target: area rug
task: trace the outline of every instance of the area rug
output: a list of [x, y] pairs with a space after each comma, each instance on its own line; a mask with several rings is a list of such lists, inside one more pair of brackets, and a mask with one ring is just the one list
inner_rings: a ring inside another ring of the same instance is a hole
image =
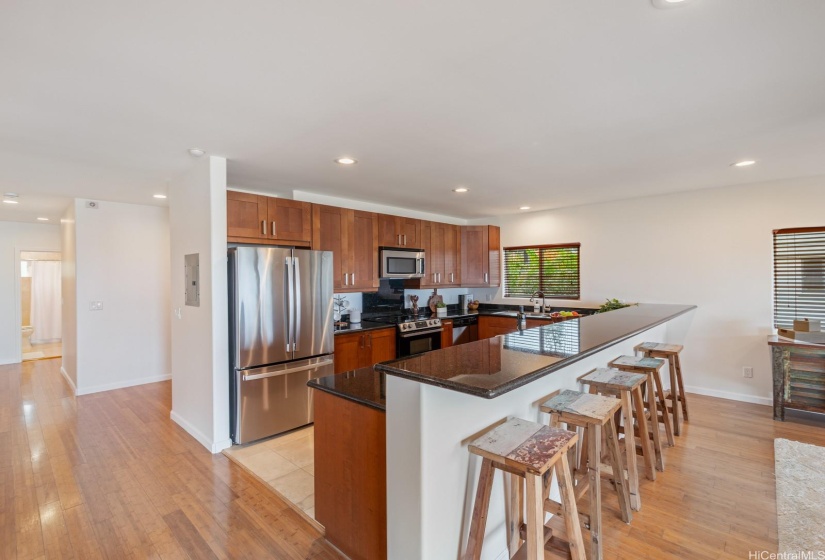
[[822, 527], [825, 523], [825, 448], [784, 439], [775, 439], [775, 469], [778, 519], [779, 553], [815, 552], [825, 551], [825, 532]]

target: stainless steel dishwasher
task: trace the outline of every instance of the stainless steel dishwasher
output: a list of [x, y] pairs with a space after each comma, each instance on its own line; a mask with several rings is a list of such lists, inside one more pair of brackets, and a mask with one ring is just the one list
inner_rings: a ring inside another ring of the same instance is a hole
[[465, 316], [465, 317], [452, 318], [453, 328], [453, 345], [461, 344], [478, 340], [478, 320], [477, 316]]

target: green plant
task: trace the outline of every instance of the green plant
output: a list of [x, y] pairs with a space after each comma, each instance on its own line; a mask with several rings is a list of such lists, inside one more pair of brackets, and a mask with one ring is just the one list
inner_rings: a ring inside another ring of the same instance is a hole
[[442, 301], [441, 301], [436, 304], [436, 308], [445, 308], [448, 306]]
[[613, 298], [615, 299], [607, 299], [605, 303], [600, 306], [596, 313], [602, 313], [618, 309], [629, 307], [631, 304], [621, 302], [620, 300]]

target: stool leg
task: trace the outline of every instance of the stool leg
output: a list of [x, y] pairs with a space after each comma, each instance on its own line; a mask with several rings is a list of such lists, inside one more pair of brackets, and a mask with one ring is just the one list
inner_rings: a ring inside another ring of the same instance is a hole
[[482, 462], [475, 501], [472, 519], [471, 520], [468, 545], [464, 556], [465, 560], [477, 560], [480, 558], [482, 545], [485, 532], [494, 471], [492, 460], [484, 458]]
[[622, 520], [626, 523], [632, 522], [632, 509], [629, 501], [628, 488], [628, 480], [625, 479], [625, 471], [618, 444], [616, 428], [613, 418], [610, 418], [604, 427], [607, 441], [607, 449], [614, 475], [615, 485], [618, 496]]
[[675, 361], [675, 355], [670, 355], [668, 361], [670, 378], [671, 396], [671, 405], [673, 425], [673, 431], [676, 436], [681, 436], [681, 416], [680, 412], [681, 404], [681, 390], [678, 386], [677, 379]]
[[602, 426], [598, 424], [589, 424], [586, 429], [589, 436], [589, 461], [587, 466], [588, 470], [590, 502], [590, 560], [601, 560], [602, 556], [601, 529], [601, 486], [600, 473], [601, 439]]
[[[653, 375], [658, 399], [658, 405], [662, 410], [662, 422], [664, 423], [667, 440], [669, 446], [675, 446], [672, 421], [670, 412], [668, 410], [667, 402], [665, 398], [664, 386], [661, 377], [660, 371], [656, 371]], [[658, 412], [655, 417], [656, 419], [655, 425], [658, 432]]]
[[636, 451], [631, 396], [629, 391], [621, 391], [621, 397], [622, 405], [621, 410], [623, 415], [625, 428], [625, 442], [627, 458], [628, 482], [628, 488], [631, 507], [638, 512], [641, 508], [641, 499], [639, 491], [639, 486], [638, 469], [636, 459]]
[[[527, 514], [527, 533], [526, 537], [527, 549], [527, 556], [528, 560], [539, 560], [544, 558], [544, 554], [543, 550], [544, 546], [544, 523], [545, 513], [544, 509], [542, 476], [529, 473], [526, 474]], [[566, 460], [566, 453], [561, 456]]]
[[508, 546], [510, 557], [516, 554], [521, 545], [520, 531], [521, 527], [524, 522], [523, 508], [524, 500], [524, 486], [522, 477], [512, 474], [505, 474], [509, 483], [509, 501], [507, 511], [507, 524]]
[[[634, 391], [634, 396], [633, 400], [639, 429], [639, 436], [641, 440], [643, 454], [645, 461], [647, 474], [647, 478], [652, 481], [656, 481], [656, 476], [654, 452], [651, 445], [650, 433], [648, 427], [643, 398], [642, 399], [641, 388], [637, 387]], [[632, 450], [632, 455], [629, 450], [627, 454], [629, 460], [635, 461], [635, 446]], [[630, 425], [630, 430], [634, 430], [632, 421]], [[625, 435], [629, 429], [625, 427]]]
[[685, 422], [689, 420], [687, 399], [684, 387], [679, 355], [677, 354], [675, 357], [675, 367], [677, 374], [677, 380], [679, 388], [681, 404], [684, 418]]
[[650, 415], [650, 425], [649, 427], [652, 431], [653, 446], [656, 460], [656, 466], [659, 471], [664, 471], [664, 463], [658, 418], [658, 410], [654, 378], [654, 374], [650, 373], [648, 376], [648, 385], [646, 393], [648, 411]]
[[[572, 560], [586, 560], [579, 518], [572, 481], [572, 475], [566, 454], [562, 454], [556, 464], [555, 468], [559, 486], [564, 519], [570, 550]], [[544, 558], [542, 556], [535, 558]]]

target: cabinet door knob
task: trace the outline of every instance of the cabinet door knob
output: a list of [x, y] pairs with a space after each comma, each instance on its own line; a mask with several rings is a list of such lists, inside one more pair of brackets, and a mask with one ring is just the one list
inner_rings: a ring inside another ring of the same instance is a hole
[[403, 236], [403, 245], [406, 246], [407, 244], [407, 237], [405, 233]]
[[485, 283], [489, 283], [489, 275], [488, 273], [484, 273], [484, 281]]
[[276, 223], [277, 222], [273, 221], [271, 223], [271, 229], [272, 235], [273, 237], [277, 236], [276, 229]]
[[261, 225], [262, 231], [262, 235], [266, 236], [267, 234], [267, 225], [266, 220], [262, 220], [262, 227]]
[[349, 284], [349, 274], [347, 273], [344, 274], [345, 286], [348, 286]]
[[354, 287], [355, 283], [355, 273], [351, 273], [351, 278], [352, 284]]

